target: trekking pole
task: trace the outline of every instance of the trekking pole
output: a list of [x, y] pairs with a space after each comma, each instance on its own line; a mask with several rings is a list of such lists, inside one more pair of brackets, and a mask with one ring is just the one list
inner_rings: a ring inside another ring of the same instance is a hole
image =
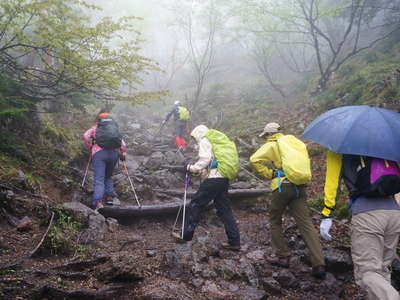
[[83, 188], [85, 183], [89, 167], [91, 162], [92, 156], [90, 153], [89, 158], [86, 168], [83, 180], [81, 186]]
[[176, 228], [176, 227], [180, 213], [182, 209], [182, 205], [180, 205], [179, 208], [174, 224], [172, 230], [172, 232], [175, 232]]
[[185, 220], [186, 207], [187, 193], [189, 182], [189, 178], [190, 174], [187, 170], [186, 172], [185, 177], [184, 193], [183, 210], [183, 216], [182, 227], [181, 238], [183, 239], [184, 232]]
[[140, 203], [137, 195], [132, 181], [129, 175], [128, 169], [127, 168], [126, 163], [127, 162], [123, 161], [124, 168], [128, 179], [130, 183], [130, 185], [134, 194], [136, 202], [138, 203], [139, 208], [141, 208], [141, 204]]

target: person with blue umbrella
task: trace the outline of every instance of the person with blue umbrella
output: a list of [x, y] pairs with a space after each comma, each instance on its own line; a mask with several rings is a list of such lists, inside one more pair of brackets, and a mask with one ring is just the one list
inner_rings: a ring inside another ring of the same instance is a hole
[[390, 266], [395, 256], [400, 233], [400, 208], [394, 199], [394, 194], [400, 191], [400, 171], [398, 163], [400, 159], [400, 113], [380, 108], [365, 106], [346, 106], [331, 110], [323, 114], [311, 123], [306, 129], [303, 136], [328, 148], [327, 159], [327, 166], [324, 190], [324, 207], [322, 211], [323, 218], [320, 225], [320, 235], [327, 240], [331, 240], [330, 230], [332, 225], [332, 216], [338, 195], [341, 180], [343, 179], [349, 194], [349, 205], [352, 216], [351, 249], [356, 283], [367, 291], [369, 299], [400, 299], [399, 293], [392, 287], [390, 280]]

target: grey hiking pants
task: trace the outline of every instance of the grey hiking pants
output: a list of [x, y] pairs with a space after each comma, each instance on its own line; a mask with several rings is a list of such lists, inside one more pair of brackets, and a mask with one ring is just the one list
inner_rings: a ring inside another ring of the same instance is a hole
[[374, 210], [357, 214], [352, 219], [351, 248], [355, 279], [357, 284], [366, 289], [368, 295], [368, 299], [391, 300], [400, 300], [399, 293], [392, 287], [390, 279], [390, 271], [389, 267], [395, 257], [396, 248], [398, 244], [400, 229], [400, 210]]
[[282, 183], [282, 191], [275, 190], [272, 194], [272, 199], [269, 213], [272, 245], [277, 255], [287, 257], [285, 256], [290, 256], [290, 251], [283, 234], [282, 225], [282, 216], [288, 206], [289, 212], [293, 217], [302, 236], [309, 250], [312, 266], [325, 265], [324, 258], [320, 241], [318, 234], [313, 224], [309, 213], [309, 209], [306, 202], [306, 197], [305, 188], [302, 186], [297, 186], [291, 183]]
[[175, 123], [175, 136], [177, 136], [181, 138], [184, 138], [186, 133], [187, 121], [185, 120], [176, 120]]

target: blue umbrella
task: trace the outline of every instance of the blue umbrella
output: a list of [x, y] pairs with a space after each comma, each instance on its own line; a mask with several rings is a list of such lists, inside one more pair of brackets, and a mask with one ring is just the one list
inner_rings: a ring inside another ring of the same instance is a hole
[[321, 115], [310, 124], [305, 130], [302, 136], [315, 142], [337, 153], [346, 154], [362, 155], [381, 158], [400, 162], [400, 113], [385, 109], [363, 105], [361, 106], [346, 106], [333, 109], [326, 112]]

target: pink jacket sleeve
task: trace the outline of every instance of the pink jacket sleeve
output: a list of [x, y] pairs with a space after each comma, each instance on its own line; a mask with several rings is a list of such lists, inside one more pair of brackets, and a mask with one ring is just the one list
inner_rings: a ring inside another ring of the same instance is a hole
[[125, 156], [126, 154], [126, 147], [127, 149], [125, 141], [122, 139], [122, 141], [120, 149], [120, 154]]
[[94, 139], [95, 139], [96, 131], [97, 126], [95, 125], [85, 132], [83, 136], [84, 143], [87, 148], [90, 149], [92, 148]]

